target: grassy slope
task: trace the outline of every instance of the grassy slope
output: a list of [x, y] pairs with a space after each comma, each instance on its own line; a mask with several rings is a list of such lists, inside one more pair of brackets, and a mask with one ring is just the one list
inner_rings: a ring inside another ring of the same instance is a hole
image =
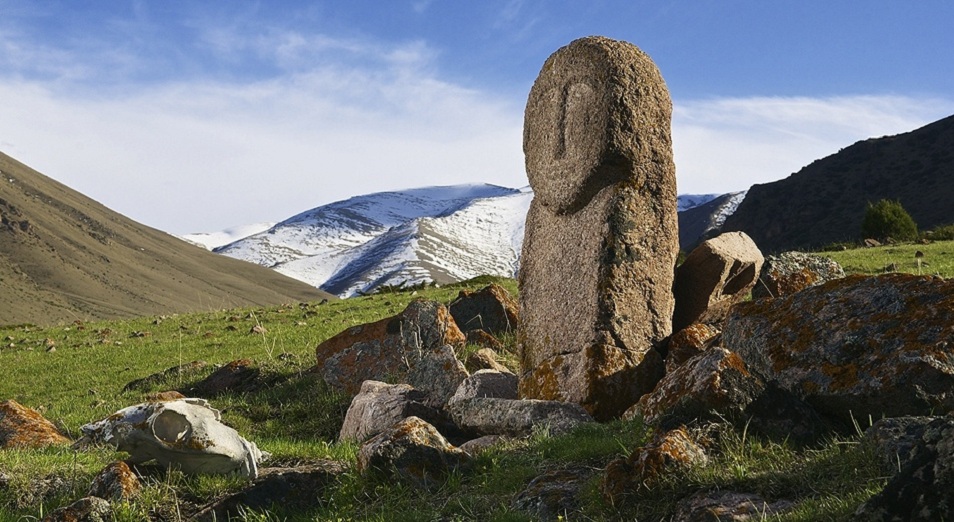
[[[314, 346], [342, 329], [401, 311], [411, 299], [423, 296], [447, 303], [457, 295], [457, 287], [370, 296], [329, 303], [260, 308], [87, 323], [44, 329], [17, 327], [0, 328], [0, 400], [11, 398], [41, 411], [74, 438], [82, 425], [142, 400], [144, 392], [183, 387], [209, 374], [211, 368], [193, 375], [172, 377], [145, 390], [122, 392], [125, 383], [195, 359], [220, 364], [239, 358], [255, 359], [271, 371], [292, 377], [286, 382], [261, 393], [220, 396], [211, 402], [224, 412], [224, 421], [274, 455], [273, 463], [285, 464], [329, 457], [353, 463], [356, 447], [333, 442], [348, 402], [327, 390], [319, 378], [303, 372], [314, 363]], [[797, 509], [779, 520], [845, 520], [859, 503], [878, 490], [884, 481], [872, 458], [852, 439], [839, 439], [821, 448], [803, 450], [728, 433], [718, 438], [709, 465], [672, 473], [640, 490], [621, 506], [609, 506], [598, 497], [598, 473], [610, 459], [626, 454], [648, 438], [648, 431], [638, 420], [589, 426], [563, 437], [538, 436], [498, 448], [478, 458], [472, 471], [451, 477], [439, 490], [424, 492], [349, 472], [329, 495], [327, 507], [311, 513], [274, 513], [246, 517], [250, 520], [425, 520], [445, 517], [462, 520], [526, 520], [530, 517], [511, 508], [512, 496], [543, 470], [569, 466], [589, 468], [595, 473], [584, 490], [583, 520], [612, 520], [622, 518], [658, 520], [670, 513], [676, 500], [698, 490], [723, 489], [758, 492], [770, 499], [797, 499]], [[37, 451], [0, 450], [0, 473], [13, 479], [0, 488], [0, 522], [39, 515], [84, 495], [91, 477], [108, 462], [124, 456], [105, 449], [77, 453], [63, 447]], [[136, 501], [116, 507], [118, 520], [175, 519], [177, 513], [241, 486], [241, 480], [225, 477], [185, 477], [175, 471], [151, 474], [146, 490]], [[43, 489], [35, 479], [62, 476], [66, 481]], [[257, 323], [268, 329], [264, 336], [247, 333]], [[504, 281], [511, 291], [516, 292], [515, 281]], [[463, 285], [479, 289], [483, 281]], [[942, 256], [932, 251], [924, 259]], [[57, 349], [45, 351], [51, 341]]]

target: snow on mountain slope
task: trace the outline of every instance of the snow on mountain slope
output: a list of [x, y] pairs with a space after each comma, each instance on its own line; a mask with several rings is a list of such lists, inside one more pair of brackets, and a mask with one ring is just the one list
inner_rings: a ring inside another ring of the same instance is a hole
[[[524, 232], [524, 222], [533, 194], [529, 187], [514, 189], [488, 185], [445, 186], [364, 195], [326, 205], [301, 213], [260, 232], [215, 249], [219, 253], [263, 265], [342, 297], [370, 292], [382, 285], [410, 285], [422, 282], [452, 282], [486, 274], [514, 277], [517, 271]], [[678, 206], [680, 212], [709, 203], [720, 195], [679, 195]]]
[[191, 233], [179, 237], [186, 241], [197, 245], [209, 250], [213, 250], [216, 248], [239, 240], [266, 230], [275, 225], [275, 223], [270, 222], [268, 223], [259, 223], [232, 227], [218, 232], [204, 233]]

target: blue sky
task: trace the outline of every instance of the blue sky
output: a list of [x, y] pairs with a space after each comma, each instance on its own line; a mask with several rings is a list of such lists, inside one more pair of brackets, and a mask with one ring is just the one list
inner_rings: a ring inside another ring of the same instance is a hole
[[862, 139], [908, 131], [954, 113], [954, 2], [940, 0], [847, 2], [687, 1], [683, 2], [519, 0], [263, 1], [62, 1], [0, 0], [0, 150], [137, 220], [173, 233], [211, 231], [248, 223], [279, 220], [318, 205], [364, 193], [429, 185], [486, 182], [515, 187], [526, 185], [521, 143], [523, 109], [529, 89], [547, 55], [576, 38], [595, 33], [635, 43], [655, 60], [668, 84], [674, 103], [673, 135], [680, 193], [728, 192], [786, 177], [808, 163]]

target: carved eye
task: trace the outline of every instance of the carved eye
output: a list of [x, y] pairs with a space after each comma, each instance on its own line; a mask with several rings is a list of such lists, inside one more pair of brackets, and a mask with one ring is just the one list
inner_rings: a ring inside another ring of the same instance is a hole
[[152, 430], [154, 435], [160, 440], [168, 444], [175, 444], [183, 441], [189, 438], [192, 430], [191, 425], [184, 415], [170, 410], [166, 410], [157, 416], [152, 423]]

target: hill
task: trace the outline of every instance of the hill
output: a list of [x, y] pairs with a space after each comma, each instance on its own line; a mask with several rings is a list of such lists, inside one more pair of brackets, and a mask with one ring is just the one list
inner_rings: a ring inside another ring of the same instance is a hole
[[951, 206], [954, 196], [954, 115], [910, 132], [899, 135], [861, 141], [825, 158], [816, 161], [783, 180], [751, 187], [738, 209], [725, 222], [722, 231], [743, 231], [750, 235], [764, 252], [817, 248], [836, 242], [859, 240], [861, 224], [866, 206], [881, 199], [899, 200], [922, 230], [954, 222], [954, 211]]
[[0, 324], [34, 323], [47, 324], [64, 321], [127, 317], [321, 299], [330, 296], [298, 281], [254, 265], [214, 254], [162, 232], [132, 221], [0, 152]]

